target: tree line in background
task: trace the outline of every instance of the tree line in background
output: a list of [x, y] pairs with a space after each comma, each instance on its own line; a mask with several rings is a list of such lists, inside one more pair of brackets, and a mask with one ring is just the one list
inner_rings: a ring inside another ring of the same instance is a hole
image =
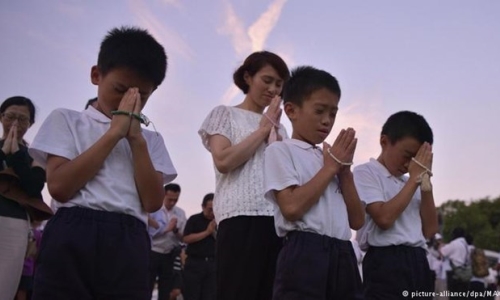
[[463, 227], [473, 238], [474, 245], [480, 248], [496, 251], [500, 251], [500, 197], [494, 199], [486, 198], [478, 200], [474, 200], [469, 203], [461, 200], [449, 200], [438, 207], [440, 226], [444, 239], [448, 243], [451, 239], [451, 232], [456, 227]]

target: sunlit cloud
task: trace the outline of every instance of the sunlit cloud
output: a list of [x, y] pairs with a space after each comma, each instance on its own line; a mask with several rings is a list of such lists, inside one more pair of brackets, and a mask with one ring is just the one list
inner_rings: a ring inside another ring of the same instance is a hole
[[[238, 57], [243, 57], [252, 52], [263, 50], [269, 35], [274, 28], [281, 15], [282, 10], [287, 0], [274, 0], [262, 14], [246, 30], [243, 20], [239, 17], [232, 4], [228, 0], [224, 1], [225, 9], [225, 17], [224, 24], [218, 31], [217, 33], [229, 35], [234, 49]], [[221, 102], [223, 104], [229, 104], [238, 94], [238, 89], [233, 86], [226, 90]], [[291, 54], [289, 58], [284, 60], [288, 62], [291, 60]]]
[[236, 52], [238, 56], [242, 56], [248, 53], [252, 47], [251, 43], [244, 26], [243, 22], [234, 9], [232, 5], [229, 1], [225, 1], [225, 25], [217, 31], [221, 34], [226, 34], [230, 36], [233, 47]]
[[371, 96], [369, 104], [365, 99], [352, 100], [346, 107], [342, 106], [342, 99], [335, 124], [331, 133], [327, 140], [330, 144], [334, 142], [341, 129], [345, 129], [351, 126], [356, 132], [356, 136], [358, 140], [355, 157], [355, 163], [362, 163], [368, 161], [369, 158], [377, 156], [380, 150], [379, 140], [381, 127], [386, 118], [381, 113], [383, 105], [381, 101], [376, 100], [376, 97]]
[[246, 30], [244, 23], [235, 11], [233, 6], [229, 1], [225, 1], [225, 22], [223, 27], [219, 29], [219, 33], [229, 35], [231, 39], [234, 49], [239, 56], [246, 55], [250, 52], [258, 51], [263, 49], [270, 33], [274, 28], [281, 15], [282, 10], [287, 0], [275, 0], [268, 6], [267, 10], [263, 12], [255, 22], [253, 22]]
[[230, 105], [232, 101], [240, 92], [240, 91], [235, 85], [231, 85], [226, 91], [222, 97], [221, 104], [226, 105]]
[[177, 8], [180, 8], [181, 6], [180, 0], [161, 0], [163, 3], [173, 6]]
[[[173, 52], [189, 61], [193, 61], [195, 56], [194, 50], [175, 32], [166, 27], [162, 21], [147, 7], [145, 1], [135, 0], [130, 0], [131, 12], [140, 24], [148, 30], [166, 48], [167, 53]], [[173, 3], [177, 1], [166, 1]]]
[[272, 30], [275, 26], [280, 17], [281, 13], [283, 7], [287, 0], [276, 0], [271, 3], [266, 11], [249, 27], [248, 31], [248, 35], [250, 38], [252, 47], [252, 51], [258, 51], [263, 49], [269, 35]]

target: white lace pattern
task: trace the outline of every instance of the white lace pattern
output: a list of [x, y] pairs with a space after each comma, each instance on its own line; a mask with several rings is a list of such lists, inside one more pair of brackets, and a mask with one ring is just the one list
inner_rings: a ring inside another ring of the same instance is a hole
[[[214, 201], [214, 212], [216, 220], [219, 223], [225, 219], [237, 216], [274, 216], [274, 209], [272, 203], [265, 200], [263, 183], [264, 177], [263, 171], [264, 157], [264, 151], [267, 145], [263, 142], [253, 156], [245, 163], [236, 169], [226, 174], [221, 174], [214, 166], [216, 177], [216, 185]], [[210, 136], [218, 134], [223, 136], [229, 139], [233, 145], [240, 143], [253, 132], [258, 129], [262, 115], [257, 113], [234, 107], [226, 106], [218, 106], [212, 110], [203, 123], [199, 131], [203, 144], [208, 151], [211, 151], [208, 142]], [[283, 138], [287, 137], [284, 127], [281, 125], [279, 132]]]

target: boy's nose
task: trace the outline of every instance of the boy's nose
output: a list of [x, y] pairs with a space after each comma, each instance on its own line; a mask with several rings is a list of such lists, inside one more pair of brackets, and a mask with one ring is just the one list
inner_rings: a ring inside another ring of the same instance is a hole
[[326, 126], [330, 126], [331, 122], [331, 120], [328, 116], [324, 116], [326, 117], [323, 117], [321, 121], [322, 121], [322, 124]]

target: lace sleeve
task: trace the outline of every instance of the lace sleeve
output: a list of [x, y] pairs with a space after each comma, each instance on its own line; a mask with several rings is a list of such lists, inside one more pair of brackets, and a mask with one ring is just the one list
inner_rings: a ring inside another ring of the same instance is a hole
[[231, 140], [232, 133], [231, 126], [231, 115], [228, 107], [223, 105], [215, 107], [206, 118], [200, 128], [198, 132], [206, 149], [210, 152], [209, 140], [210, 136], [218, 134], [223, 136]]

